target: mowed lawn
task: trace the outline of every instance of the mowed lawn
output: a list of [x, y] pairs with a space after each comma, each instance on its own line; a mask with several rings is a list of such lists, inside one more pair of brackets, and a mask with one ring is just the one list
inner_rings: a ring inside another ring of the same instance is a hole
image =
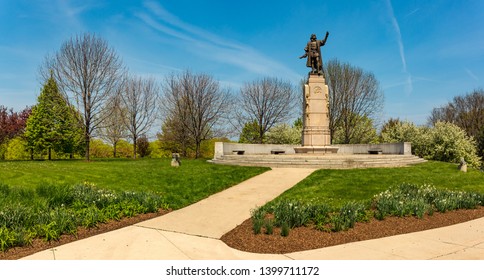
[[[181, 168], [170, 167], [170, 159], [150, 159], [140, 160], [118, 159], [115, 160], [97, 160], [86, 162], [81, 160], [47, 161], [22, 161], [0, 162], [0, 182], [10, 186], [35, 187], [42, 183], [66, 184], [70, 185], [85, 182], [93, 183], [99, 188], [133, 191], [148, 191], [162, 194], [174, 210], [188, 205], [268, 170], [268, 168], [229, 166], [216, 165], [208, 163], [204, 160], [183, 160]], [[472, 168], [466, 173], [458, 171], [455, 164], [429, 161], [429, 162], [408, 167], [341, 170], [318, 170], [276, 199], [293, 199], [308, 201], [324, 202], [338, 207], [348, 201], [367, 201], [375, 195], [401, 183], [428, 184], [444, 189], [479, 192], [484, 194], [484, 172]]]
[[21, 187], [34, 188], [40, 184], [48, 183], [72, 185], [85, 182], [94, 183], [96, 187], [114, 190], [133, 191], [141, 192], [146, 191], [160, 193], [174, 210], [186, 206], [252, 177], [269, 170], [269, 168], [229, 166], [216, 165], [208, 163], [204, 160], [183, 160], [181, 166], [177, 168], [170, 166], [170, 159], [144, 159], [140, 160], [120, 159], [113, 160], [95, 160], [88, 162], [81, 160], [35, 161], [0, 161], [0, 183], [15, 187]]
[[318, 170], [292, 188], [274, 200], [294, 199], [309, 202], [324, 202], [336, 207], [341, 207], [345, 202], [352, 201], [369, 201], [374, 195], [385, 191], [391, 187], [406, 183], [421, 185], [426, 184], [435, 186], [436, 188], [460, 191], [478, 192], [484, 194], [484, 172], [474, 169], [469, 169], [467, 173], [462, 172], [457, 169], [457, 165], [443, 162], [431, 161], [407, 167], [395, 168], [383, 168], [340, 170]]

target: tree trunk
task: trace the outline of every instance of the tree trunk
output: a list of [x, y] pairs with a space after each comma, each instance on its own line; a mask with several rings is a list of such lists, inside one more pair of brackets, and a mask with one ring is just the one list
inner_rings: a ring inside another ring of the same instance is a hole
[[137, 137], [133, 137], [133, 159], [136, 159], [137, 143]]
[[86, 150], [85, 153], [85, 157], [86, 161], [90, 161], [90, 137], [86, 132], [85, 137], [85, 146]]
[[116, 141], [113, 145], [113, 157], [116, 158], [116, 154], [117, 150], [116, 151], [117, 143]]
[[197, 140], [196, 146], [196, 150], [195, 159], [198, 159], [200, 156], [200, 149], [201, 143], [198, 141]]
[[51, 147], [49, 147], [48, 150], [48, 159], [50, 162], [51, 158]]

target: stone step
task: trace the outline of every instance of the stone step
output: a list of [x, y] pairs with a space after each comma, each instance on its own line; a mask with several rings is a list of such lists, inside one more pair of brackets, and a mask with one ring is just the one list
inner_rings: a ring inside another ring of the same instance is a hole
[[211, 160], [210, 162], [218, 164], [234, 165], [253, 166], [278, 167], [295, 167], [310, 168], [333, 169], [365, 168], [382, 167], [401, 167], [426, 162], [426, 160], [420, 158], [412, 155], [342, 155], [338, 156], [334, 155], [330, 156], [286, 155], [279, 155], [275, 156], [265, 155], [226, 155], [219, 159]]
[[255, 162], [339, 162], [343, 161], [362, 162], [378, 162], [399, 161], [412, 160], [417, 159], [413, 156], [397, 157], [391, 157], [393, 156], [375, 158], [367, 157], [362, 158], [360, 157], [355, 157], [329, 158], [315, 158], [309, 157], [305, 158], [301, 157], [277, 157], [279, 158], [271, 157], [228, 157], [224, 156], [220, 159], [227, 161], [237, 161], [242, 162], [246, 161]]

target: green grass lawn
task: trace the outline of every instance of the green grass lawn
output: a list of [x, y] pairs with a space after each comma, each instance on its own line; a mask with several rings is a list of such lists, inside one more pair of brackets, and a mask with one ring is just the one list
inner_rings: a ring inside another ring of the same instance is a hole
[[141, 160], [117, 159], [115, 160], [96, 160], [89, 162], [81, 160], [37, 161], [6, 161], [0, 162], [0, 182], [13, 187], [17, 186], [21, 187], [34, 188], [40, 184], [46, 183], [63, 184], [71, 185], [84, 182], [94, 183], [98, 188], [115, 190], [143, 192], [147, 191], [159, 193], [165, 197], [171, 208], [176, 209], [186, 206], [227, 188], [267, 170], [269, 168], [229, 166], [216, 165], [208, 163], [204, 160], [183, 160], [181, 168], [170, 167], [170, 159], [145, 159]]
[[[202, 160], [184, 160], [180, 168], [170, 167], [170, 159], [150, 159], [140, 160], [116, 159], [87, 162], [79, 160], [41, 161], [0, 161], [0, 252], [12, 247], [30, 245], [34, 237], [55, 240], [65, 233], [75, 234], [79, 226], [92, 227], [109, 220], [155, 211], [160, 208], [178, 209], [198, 201], [256, 175], [266, 172], [269, 168], [214, 165]], [[342, 170], [319, 170], [271, 202], [282, 215], [274, 214], [282, 222], [287, 217], [291, 218], [290, 227], [306, 223], [310, 219], [325, 230], [338, 230], [349, 227], [369, 212], [361, 205], [377, 194], [404, 183], [433, 185], [437, 188], [484, 193], [484, 172], [470, 169], [468, 173], [459, 172], [454, 164], [435, 162], [429, 162], [409, 167]], [[473, 207], [483, 203], [479, 194], [464, 201]], [[330, 214], [329, 209], [343, 207], [338, 215]], [[415, 204], [428, 212], [428, 206]], [[319, 206], [314, 203], [322, 203], [332, 208]], [[335, 225], [327, 229], [328, 221]], [[298, 199], [297, 206], [290, 202]]]
[[447, 163], [430, 161], [428, 162], [408, 167], [398, 168], [383, 168], [340, 170], [318, 170], [292, 188], [274, 200], [295, 199], [303, 201], [307, 201], [324, 202], [336, 207], [340, 207], [346, 202], [354, 200], [359, 201], [365, 201], [370, 199], [375, 195], [388, 189], [389, 187], [396, 186], [402, 183], [421, 184], [430, 184], [438, 188], [444, 189], [484, 193], [484, 173], [477, 170], [471, 169], [466, 173], [458, 171], [456, 165]]

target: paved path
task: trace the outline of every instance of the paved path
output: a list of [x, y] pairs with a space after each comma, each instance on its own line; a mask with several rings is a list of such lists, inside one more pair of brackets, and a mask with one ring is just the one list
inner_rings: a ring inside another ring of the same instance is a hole
[[214, 259], [237, 260], [243, 259], [254, 260], [279, 260], [334, 259], [484, 259], [484, 218], [461, 224], [432, 230], [354, 243], [314, 250], [281, 255], [258, 254], [243, 252], [229, 247], [218, 238], [250, 217], [250, 210], [271, 200], [312, 173], [315, 169], [287, 168], [275, 168], [270, 171], [257, 176], [190, 206], [153, 219], [120, 229], [81, 240], [37, 253], [23, 258], [34, 260], [59, 260], [63, 259], [76, 260], [84, 259], [97, 260], [146, 260], [150, 259], [161, 260], [191, 260]]

